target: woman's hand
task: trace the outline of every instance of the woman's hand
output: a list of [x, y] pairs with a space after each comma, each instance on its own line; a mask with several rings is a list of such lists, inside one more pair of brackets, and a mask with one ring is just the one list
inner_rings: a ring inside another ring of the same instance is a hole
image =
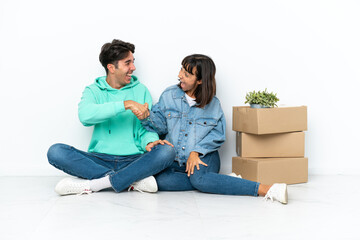
[[150, 113], [148, 108], [148, 104], [146, 102], [143, 106], [142, 104], [141, 110], [137, 109], [132, 110], [133, 114], [140, 120], [142, 120], [148, 117], [149, 117]]
[[170, 146], [174, 147], [171, 143], [166, 140], [156, 140], [158, 141], [151, 142], [147, 144], [146, 149], [149, 153], [153, 147], [159, 144], [163, 145], [166, 144], [170, 145]]
[[128, 100], [124, 102], [124, 106], [126, 110], [129, 109], [131, 110], [136, 117], [140, 120], [147, 118], [150, 115], [148, 107], [148, 103], [142, 104], [139, 103], [131, 100]]
[[199, 157], [199, 153], [197, 152], [191, 152], [187, 161], [186, 167], [186, 171], [184, 171], [188, 173], [188, 177], [190, 177], [190, 175], [194, 173], [194, 169], [196, 165], [198, 171], [199, 170], [200, 170], [199, 164], [201, 164], [205, 166], [209, 166], [207, 164], [202, 161], [201, 160]]

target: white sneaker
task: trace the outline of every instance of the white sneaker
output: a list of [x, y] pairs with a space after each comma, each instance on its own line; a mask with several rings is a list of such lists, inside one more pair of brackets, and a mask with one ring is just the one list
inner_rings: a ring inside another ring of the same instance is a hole
[[154, 177], [153, 176], [149, 176], [149, 177], [143, 179], [133, 183], [133, 185], [132, 183], [127, 191], [134, 190], [138, 191], [142, 193], [145, 192], [154, 193], [158, 191], [158, 188], [157, 183]]
[[90, 187], [89, 180], [87, 180], [76, 178], [64, 178], [57, 184], [54, 191], [60, 195], [64, 195], [77, 194], [79, 195], [84, 194], [89, 194], [93, 192], [90, 189]]
[[240, 175], [235, 175], [237, 174], [233, 172], [226, 175], [234, 177], [242, 178], [243, 177], [239, 174]]
[[273, 201], [276, 200], [280, 202], [280, 203], [287, 204], [288, 201], [287, 186], [285, 183], [274, 183], [268, 191], [264, 198], [265, 200], [270, 199]]

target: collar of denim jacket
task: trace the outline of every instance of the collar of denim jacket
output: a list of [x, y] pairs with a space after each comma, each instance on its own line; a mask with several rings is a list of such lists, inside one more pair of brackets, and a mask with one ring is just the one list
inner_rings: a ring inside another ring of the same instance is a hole
[[185, 99], [185, 92], [179, 87], [177, 87], [176, 91], [173, 92], [173, 98], [180, 98], [184, 97]]
[[[183, 101], [187, 102], [185, 94], [187, 94], [177, 85], [176, 85], [177, 87], [175, 91], [173, 91], [172, 95], [174, 99], [183, 99]], [[207, 105], [203, 107], [203, 109], [207, 108], [209, 104], [207, 104]], [[198, 103], [197, 103], [192, 107], [194, 107], [200, 104]]]

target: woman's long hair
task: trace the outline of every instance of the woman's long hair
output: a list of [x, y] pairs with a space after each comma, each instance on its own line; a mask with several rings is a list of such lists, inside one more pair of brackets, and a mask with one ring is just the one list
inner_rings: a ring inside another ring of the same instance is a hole
[[215, 79], [216, 67], [213, 61], [210, 57], [200, 54], [194, 54], [188, 56], [183, 59], [182, 64], [183, 67], [188, 73], [193, 74], [193, 69], [196, 69], [195, 75], [197, 80], [201, 80], [202, 84], [198, 85], [194, 92], [196, 100], [197, 107], [202, 108], [211, 102], [216, 93], [216, 83]]

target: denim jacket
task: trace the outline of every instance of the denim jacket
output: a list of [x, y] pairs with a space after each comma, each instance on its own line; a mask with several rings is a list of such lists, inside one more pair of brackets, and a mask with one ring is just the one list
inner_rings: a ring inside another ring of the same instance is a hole
[[194, 151], [199, 153], [200, 158], [204, 157], [205, 155], [218, 149], [225, 142], [225, 128], [226, 126], [224, 114], [221, 107], [220, 102], [215, 96], [212, 101], [203, 108], [199, 108], [195, 105], [190, 107], [186, 99], [184, 91], [176, 85], [168, 88], [162, 93], [158, 103], [154, 105], [147, 119], [142, 120], [143, 126], [148, 130], [156, 132], [160, 135], [166, 135], [165, 139], [173, 144], [176, 152], [176, 157], [175, 161], [178, 161], [181, 166], [186, 162], [190, 153]]

